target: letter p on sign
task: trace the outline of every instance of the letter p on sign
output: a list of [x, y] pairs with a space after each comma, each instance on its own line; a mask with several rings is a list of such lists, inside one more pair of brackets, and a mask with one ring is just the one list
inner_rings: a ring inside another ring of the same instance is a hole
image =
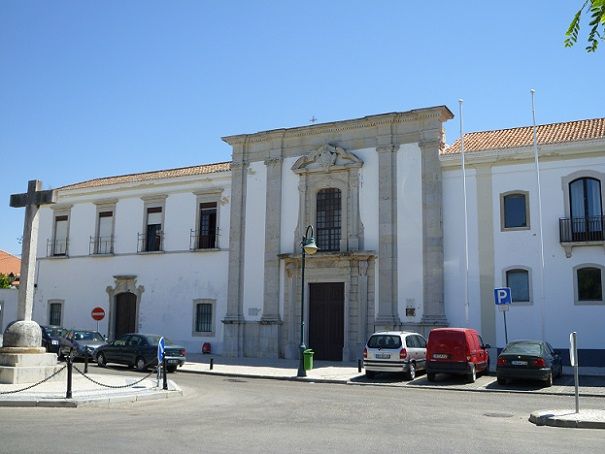
[[511, 304], [512, 300], [512, 298], [511, 289], [507, 287], [503, 288], [495, 288], [494, 291], [495, 304], [498, 305]]

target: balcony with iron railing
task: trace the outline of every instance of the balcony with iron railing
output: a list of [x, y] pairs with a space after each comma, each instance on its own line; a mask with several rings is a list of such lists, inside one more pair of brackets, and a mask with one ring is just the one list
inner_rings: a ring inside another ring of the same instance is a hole
[[560, 242], [566, 253], [567, 258], [571, 256], [572, 248], [578, 246], [589, 246], [605, 244], [605, 215], [587, 217], [561, 218], [559, 220]]
[[137, 249], [137, 253], [159, 252], [163, 252], [164, 242], [164, 234], [161, 230], [152, 234], [138, 233]]
[[47, 257], [63, 257], [68, 256], [68, 246], [69, 242], [68, 239], [63, 239], [57, 240], [47, 239]]
[[114, 252], [114, 235], [110, 236], [98, 236], [90, 237], [89, 250], [89, 255], [112, 255]]
[[190, 251], [210, 250], [219, 249], [219, 243], [218, 241], [219, 237], [219, 230], [218, 228], [213, 231], [208, 232], [203, 230], [200, 234], [200, 230], [190, 230]]

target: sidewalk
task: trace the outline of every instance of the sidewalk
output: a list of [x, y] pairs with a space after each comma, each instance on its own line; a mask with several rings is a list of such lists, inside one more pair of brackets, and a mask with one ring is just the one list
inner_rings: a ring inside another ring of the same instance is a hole
[[[182, 396], [182, 391], [172, 380], [168, 380], [168, 390], [162, 390], [162, 381], [157, 388], [157, 381], [154, 374], [146, 379], [144, 374], [139, 376], [125, 375], [110, 375], [90, 373], [85, 375], [91, 379], [108, 386], [103, 386], [95, 383], [83, 376], [74, 369], [72, 377], [72, 395], [71, 399], [66, 399], [67, 384], [66, 371], [65, 369], [53, 379], [26, 390], [15, 392], [31, 386], [31, 384], [0, 384], [0, 407], [61, 407], [102, 406], [146, 400], [151, 400]], [[81, 370], [85, 369], [82, 363], [75, 364]]]

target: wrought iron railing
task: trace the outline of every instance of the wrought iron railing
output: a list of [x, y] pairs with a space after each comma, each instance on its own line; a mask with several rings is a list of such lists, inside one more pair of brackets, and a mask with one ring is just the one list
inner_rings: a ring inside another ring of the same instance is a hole
[[138, 233], [137, 251], [138, 253], [147, 252], [152, 252], [163, 251], [164, 235], [163, 231], [159, 231], [153, 234], [149, 235], [142, 233]]
[[218, 228], [213, 231], [209, 232], [201, 232], [201, 234], [199, 230], [190, 230], [190, 250], [213, 249], [219, 248], [219, 230]]
[[574, 218], [559, 218], [560, 238], [560, 243], [577, 242], [590, 242], [603, 241], [605, 237], [605, 216], [590, 216], [592, 217]]
[[100, 236], [90, 237], [89, 250], [89, 255], [105, 255], [114, 253], [114, 235], [110, 236]]
[[66, 239], [61, 240], [57, 240], [47, 239], [47, 256], [51, 257], [52, 256], [68, 256], [68, 245], [69, 241]]

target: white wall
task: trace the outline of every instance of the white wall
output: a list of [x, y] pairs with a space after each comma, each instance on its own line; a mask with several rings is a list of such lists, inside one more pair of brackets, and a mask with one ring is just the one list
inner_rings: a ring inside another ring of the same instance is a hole
[[18, 289], [0, 289], [0, 347], [2, 344], [2, 336], [8, 324], [15, 320], [17, 316]]

